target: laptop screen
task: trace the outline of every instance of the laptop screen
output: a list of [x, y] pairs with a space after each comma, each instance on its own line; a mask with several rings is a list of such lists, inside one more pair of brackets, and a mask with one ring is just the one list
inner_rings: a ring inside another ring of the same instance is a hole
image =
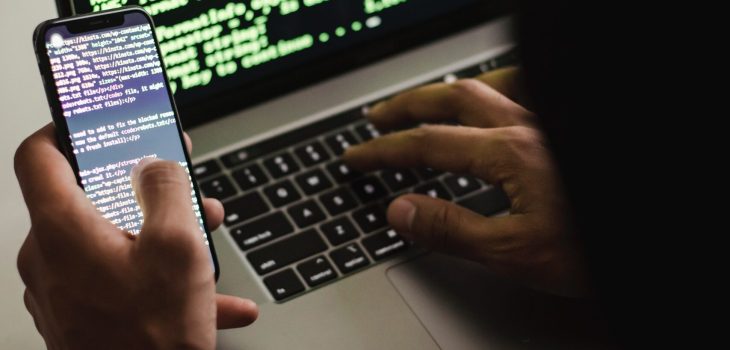
[[[397, 40], [396, 36], [406, 30], [425, 26], [430, 22], [467, 9], [485, 1], [473, 0], [260, 0], [236, 1], [212, 0], [75, 0], [72, 7], [75, 13], [98, 11], [126, 5], [142, 5], [154, 18], [164, 63], [184, 121], [188, 125], [197, 124], [208, 118], [257, 102], [294, 87], [304, 85], [353, 66], [364, 64], [363, 59], [378, 58], [407, 46], [406, 40]], [[200, 108], [202, 102], [210, 107], [204, 113]]]

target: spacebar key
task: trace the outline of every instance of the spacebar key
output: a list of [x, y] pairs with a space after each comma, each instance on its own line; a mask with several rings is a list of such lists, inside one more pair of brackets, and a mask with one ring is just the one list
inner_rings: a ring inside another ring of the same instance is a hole
[[249, 261], [257, 272], [262, 275], [275, 270], [328, 249], [325, 243], [315, 230], [309, 230], [273, 244], [252, 252], [247, 255]]

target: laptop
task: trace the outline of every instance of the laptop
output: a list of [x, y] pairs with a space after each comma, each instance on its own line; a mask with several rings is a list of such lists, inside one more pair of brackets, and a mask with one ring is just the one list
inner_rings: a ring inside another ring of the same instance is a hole
[[227, 210], [223, 227], [214, 233], [221, 269], [219, 291], [254, 299], [260, 306], [260, 319], [249, 328], [219, 331], [219, 349], [474, 349], [536, 347], [546, 338], [538, 321], [540, 295], [496, 278], [474, 263], [425, 251], [403, 240], [387, 225], [385, 214], [388, 203], [400, 194], [415, 192], [454, 201], [484, 215], [497, 215], [509, 210], [509, 202], [499, 188], [467, 175], [443, 173], [432, 169], [386, 169], [364, 175], [349, 168], [338, 159], [347, 147], [379, 137], [379, 133], [363, 116], [371, 105], [412, 87], [438, 81], [453, 81], [517, 63], [510, 19], [498, 1], [460, 0], [310, 0], [198, 1], [176, 0], [121, 1], [115, 0], [57, 0], [57, 9], [62, 16], [140, 3], [155, 19], [160, 45], [183, 122], [194, 142], [194, 171], [203, 194], [220, 199]]

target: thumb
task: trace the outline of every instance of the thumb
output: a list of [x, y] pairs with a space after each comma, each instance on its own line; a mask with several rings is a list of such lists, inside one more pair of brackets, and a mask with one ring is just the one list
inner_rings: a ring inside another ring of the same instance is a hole
[[169, 161], [163, 161], [153, 158], [145, 158], [136, 165], [131, 171], [132, 184], [137, 201], [141, 208], [144, 218], [142, 230], [144, 234], [140, 234], [140, 239], [159, 237], [166, 235], [174, 235], [173, 240], [180, 240], [186, 236], [198, 238], [200, 229], [195, 215], [192, 209], [191, 185], [188, 175], [179, 164]]
[[387, 214], [388, 220], [392, 227], [402, 236], [427, 248], [468, 258], [481, 261], [488, 257], [490, 244], [493, 240], [502, 235], [507, 228], [503, 218], [487, 218], [450, 202], [422, 195], [408, 194], [398, 198], [389, 205]]
[[259, 312], [257, 304], [251, 300], [228, 295], [218, 294], [216, 295], [217, 317], [217, 329], [226, 329], [243, 327], [252, 324], [258, 317]]

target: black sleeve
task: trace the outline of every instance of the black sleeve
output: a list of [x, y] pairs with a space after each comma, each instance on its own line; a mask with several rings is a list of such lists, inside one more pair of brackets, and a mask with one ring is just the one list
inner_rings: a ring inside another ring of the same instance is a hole
[[[683, 300], [679, 299], [663, 305], [667, 293], [675, 293], [685, 278], [673, 267], [682, 264], [683, 250], [667, 251], [672, 236], [691, 232], [677, 232], [676, 224], [682, 208], [682, 201], [672, 196], [673, 188], [665, 186], [664, 177], [675, 177], [671, 169], [666, 174], [662, 162], [666, 152], [665, 144], [659, 144], [655, 137], [671, 119], [672, 107], [677, 105], [670, 95], [656, 95], [668, 89], [666, 79], [654, 79], [666, 73], [659, 72], [659, 63], [668, 58], [651, 48], [656, 37], [650, 29], [650, 17], [636, 18], [631, 5], [616, 2], [524, 0], [521, 4], [518, 30], [528, 90], [556, 157], [575, 216], [593, 280], [600, 299], [618, 336], [627, 341], [653, 339], [650, 330], [661, 324], [679, 322], [679, 316], [668, 318]], [[668, 328], [655, 335], [665, 339]], [[674, 155], [678, 162], [681, 155]]]

